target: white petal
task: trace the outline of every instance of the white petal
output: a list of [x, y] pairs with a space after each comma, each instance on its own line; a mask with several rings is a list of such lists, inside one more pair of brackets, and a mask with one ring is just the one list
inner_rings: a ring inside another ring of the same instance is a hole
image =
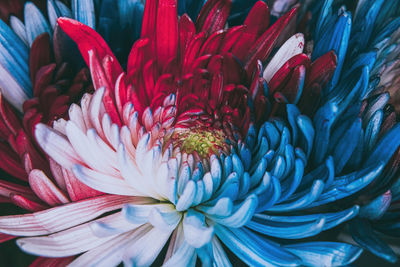
[[113, 266], [117, 266], [122, 260], [123, 254], [126, 249], [132, 242], [138, 238], [142, 232], [140, 228], [120, 235], [97, 247], [85, 253], [74, 260], [68, 267], [90, 266], [94, 266], [98, 267], [105, 266], [103, 267]]
[[271, 60], [265, 69], [263, 75], [264, 79], [268, 82], [272, 79], [274, 75], [290, 58], [303, 52], [304, 44], [304, 35], [300, 33], [297, 33], [287, 40], [280, 48]]
[[92, 95], [87, 93], [85, 93], [82, 98], [81, 101], [81, 108], [85, 124], [86, 124], [86, 128], [89, 129], [93, 128], [93, 124], [91, 122], [89, 114], [90, 110], [89, 109], [92, 98]]
[[195, 248], [191, 246], [186, 242], [184, 242], [168, 261], [163, 264], [163, 267], [187, 266], [189, 266], [192, 260], [193, 256], [195, 256]]
[[83, 115], [81, 108], [77, 105], [76, 104], [72, 104], [69, 109], [69, 120], [75, 123], [80, 130], [81, 128], [81, 131], [86, 132], [87, 130]]
[[171, 234], [170, 232], [156, 228], [151, 229], [151, 230], [138, 240], [130, 247], [126, 250], [124, 258], [124, 262], [128, 265], [132, 265], [133, 264], [138, 267], [141, 266], [149, 266], [153, 262], [160, 252], [164, 246]]
[[21, 112], [22, 112], [22, 106], [25, 101], [29, 99], [29, 96], [26, 94], [24, 90], [10, 73], [4, 68], [2, 64], [0, 64], [0, 90], [1, 92], [8, 101], [17, 109]]
[[118, 176], [119, 172], [108, 163], [107, 159], [104, 158], [103, 155], [97, 146], [90, 141], [84, 132], [83, 133], [76, 124], [72, 121], [68, 121], [66, 126], [66, 130], [67, 136], [71, 144], [80, 157], [87, 165], [96, 170], [103, 173]]
[[38, 143], [45, 152], [57, 162], [57, 163], [66, 168], [72, 168], [73, 165], [82, 162], [80, 158], [66, 138], [54, 130], [45, 125], [40, 123], [36, 125], [35, 130], [35, 136]]
[[124, 180], [120, 178], [95, 171], [78, 164], [72, 167], [72, 171], [77, 178], [82, 182], [88, 186], [96, 190], [106, 193], [111, 194], [131, 196], [146, 196], [133, 188]]
[[96, 90], [91, 99], [89, 106], [89, 114], [88, 112], [89, 119], [91, 123], [101, 138], [105, 139], [105, 136], [103, 130], [101, 126], [100, 118], [102, 117], [101, 110], [102, 110], [103, 102], [102, 101], [105, 89], [104, 87], [103, 87]]
[[24, 26], [23, 22], [16, 17], [12, 15], [11, 17], [10, 15], [10, 25], [12, 29], [24, 43], [28, 46], [28, 43], [27, 38], [25, 24]]
[[185, 241], [192, 246], [196, 248], [202, 247], [211, 241], [211, 239], [213, 236], [214, 230], [212, 226], [206, 226], [205, 222], [205, 218], [203, 214], [199, 212], [193, 210], [189, 210], [185, 215], [183, 222], [183, 228], [185, 237]]

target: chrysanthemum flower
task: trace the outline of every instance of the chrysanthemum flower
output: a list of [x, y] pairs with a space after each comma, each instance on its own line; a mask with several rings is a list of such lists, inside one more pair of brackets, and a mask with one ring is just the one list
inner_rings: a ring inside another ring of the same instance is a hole
[[[1, 184], [3, 195], [17, 196], [32, 206], [33, 213], [0, 217], [0, 232], [4, 233], [3, 239], [22, 236], [16, 243], [26, 252], [56, 259], [53, 263], [75, 266], [97, 265], [112, 266], [123, 262], [128, 265], [149, 266], [157, 258], [167, 266], [194, 266], [199, 258], [204, 265], [230, 266], [234, 256], [251, 266], [345, 265], [354, 261], [362, 251], [359, 247], [341, 242], [306, 239], [351, 220], [350, 228], [360, 220], [380, 218], [389, 205], [387, 189], [394, 183], [394, 176], [398, 169], [399, 125], [395, 123], [393, 112], [387, 111], [387, 94], [373, 97], [372, 92], [377, 92], [370, 73], [381, 65], [362, 60], [346, 64], [352, 23], [350, 13], [341, 9], [337, 16], [329, 14], [332, 1], [326, 1], [315, 28], [314, 47], [306, 52], [304, 35], [297, 32], [297, 6], [270, 25], [268, 5], [261, 1], [256, 3], [241, 26], [226, 27], [232, 1], [207, 0], [194, 24], [188, 15], [178, 16], [177, 0], [147, 0], [145, 6], [140, 39], [134, 43], [124, 68], [102, 37], [89, 26], [68, 18], [57, 19], [58, 27], [76, 43], [89, 69], [95, 92], [63, 103], [69, 105], [68, 117], [63, 109], [53, 115], [40, 99], [47, 86], [58, 83], [57, 76], [41, 74], [52, 69], [46, 60], [35, 76], [31, 74], [39, 100], [24, 102], [25, 118], [22, 125], [10, 106], [2, 99], [3, 138], [18, 138], [22, 128], [28, 137], [19, 139], [29, 140], [30, 130], [35, 124], [34, 135], [29, 142], [8, 142], [15, 151], [26, 151], [15, 158], [16, 163], [22, 158], [29, 175], [30, 188], [5, 182]], [[49, 34], [33, 39], [43, 51]], [[391, 35], [393, 31], [377, 27], [377, 39]], [[16, 41], [21, 42], [4, 24], [2, 28]], [[40, 116], [31, 122], [27, 110]], [[24, 177], [23, 168], [11, 175]], [[367, 7], [361, 5], [356, 12], [366, 12]], [[39, 258], [35, 264], [45, 264], [45, 259]], [[353, 48], [353, 56], [364, 55]], [[41, 158], [44, 165], [32, 164]], [[6, 97], [18, 108], [12, 97]], [[359, 242], [369, 249], [368, 243]]]

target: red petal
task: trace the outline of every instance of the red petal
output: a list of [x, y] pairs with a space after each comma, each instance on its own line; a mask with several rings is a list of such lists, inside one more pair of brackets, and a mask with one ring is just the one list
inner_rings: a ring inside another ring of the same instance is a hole
[[155, 40], [155, 35], [156, 31], [155, 31], [157, 19], [157, 14], [158, 0], [147, 0], [145, 4], [142, 23], [141, 38], [148, 38], [152, 44]]
[[16, 153], [8, 146], [3, 143], [0, 143], [0, 168], [15, 177], [22, 180], [27, 180], [28, 177], [22, 164], [20, 161], [20, 159]]
[[323, 55], [314, 61], [311, 66], [311, 70], [307, 78], [306, 84], [306, 88], [311, 85], [315, 83], [321, 84], [319, 85], [323, 88], [326, 84], [331, 78], [336, 68], [337, 62], [337, 58], [334, 52], [332, 51]]
[[0, 243], [2, 243], [10, 240], [15, 238], [15, 236], [5, 234], [1, 233], [0, 234]]
[[244, 23], [246, 28], [242, 36], [238, 42], [233, 47], [231, 52], [242, 61], [248, 52], [248, 50], [261, 35], [268, 29], [270, 13], [267, 4], [262, 1], [258, 1], [253, 7], [249, 13]]
[[53, 77], [56, 66], [56, 64], [51, 64], [44, 66], [41, 68], [36, 72], [34, 88], [33, 89], [34, 96], [40, 96], [45, 88], [53, 81]]
[[66, 266], [72, 262], [75, 258], [74, 256], [70, 256], [72, 257], [56, 258], [51, 258], [39, 257], [33, 262], [28, 266], [30, 267], [59, 267]]
[[215, 32], [209, 37], [207, 39], [204, 43], [199, 53], [199, 55], [211, 54], [215, 54], [217, 53], [225, 35], [226, 31], [222, 30], [220, 30]]
[[257, 60], [265, 61], [274, 47], [275, 44], [278, 38], [285, 28], [288, 23], [289, 23], [297, 17], [297, 8], [294, 8], [283, 16], [268, 29], [262, 36], [257, 39], [256, 43], [252, 46], [247, 54], [246, 58], [244, 59], [245, 65], [244, 67], [247, 73], [250, 78], [253, 71], [256, 66]]
[[157, 62], [159, 66], [163, 66], [170, 60], [177, 56], [178, 48], [178, 25], [177, 4], [177, 0], [159, 0], [158, 3], [157, 15], [156, 36], [156, 40]]
[[33, 85], [35, 83], [35, 79], [37, 71], [42, 67], [51, 63], [51, 60], [50, 37], [48, 33], [44, 33], [37, 37], [32, 44], [29, 55], [29, 63], [30, 77]]
[[133, 71], [142, 67], [144, 67], [143, 66], [145, 62], [144, 61], [145, 51], [147, 50], [149, 43], [149, 39], [145, 38], [146, 39], [140, 39], [135, 42], [130, 52], [127, 65], [127, 73], [129, 78], [127, 79], [129, 80], [131, 76]]
[[197, 32], [206, 32], [207, 35], [224, 28], [227, 18], [228, 18], [231, 6], [231, 0], [208, 0], [203, 7], [196, 21], [196, 26]]
[[185, 53], [187, 46], [192, 39], [195, 34], [196, 34], [196, 30], [194, 24], [190, 18], [187, 14], [183, 14], [180, 18], [178, 27], [179, 29], [179, 38], [180, 54], [182, 58]]
[[103, 97], [103, 102], [106, 110], [112, 121], [120, 126], [121, 126], [121, 120], [114, 101], [115, 96], [114, 95], [114, 85], [112, 77], [108, 76], [104, 70], [103, 65], [99, 62], [99, 58], [97, 56], [96, 51], [90, 49], [89, 54], [89, 64], [95, 90], [105, 86], [104, 96]]
[[303, 54], [299, 54], [295, 56], [294, 56], [287, 61], [274, 75], [268, 84], [270, 92], [272, 93], [279, 90], [284, 87], [289, 79], [294, 68], [300, 65], [303, 65], [308, 69], [311, 63], [309, 58], [307, 55]]
[[[78, 46], [81, 53], [87, 65], [89, 66], [89, 57], [88, 50], [95, 50], [99, 58], [102, 59], [106, 56], [110, 56], [112, 59], [112, 67], [115, 72], [119, 74], [123, 71], [118, 61], [115, 57], [111, 50], [101, 36], [95, 31], [91, 28], [75, 20], [67, 18], [59, 18], [57, 21], [62, 30], [74, 40]], [[116, 79], [118, 77], [112, 77]]]
[[143, 79], [145, 88], [149, 101], [154, 97], [154, 90], [155, 82], [158, 78], [158, 72], [156, 68], [157, 66], [154, 60], [149, 60], [145, 65], [143, 69]]
[[203, 44], [206, 37], [204, 32], [201, 33], [197, 34], [196, 34], [192, 40], [189, 43], [186, 50], [184, 57], [183, 70], [183, 74], [187, 74], [190, 67], [194, 62], [198, 55], [200, 49]]
[[17, 133], [21, 128], [21, 124], [19, 119], [16, 115], [13, 109], [3, 97], [1, 93], [0, 94], [0, 116], [10, 132], [14, 135], [18, 134]]
[[224, 39], [221, 45], [220, 49], [220, 53], [223, 54], [231, 50], [234, 45], [238, 42], [243, 33], [246, 29], [246, 26], [244, 25], [239, 25], [241, 26], [236, 26], [228, 29], [227, 33], [225, 34]]

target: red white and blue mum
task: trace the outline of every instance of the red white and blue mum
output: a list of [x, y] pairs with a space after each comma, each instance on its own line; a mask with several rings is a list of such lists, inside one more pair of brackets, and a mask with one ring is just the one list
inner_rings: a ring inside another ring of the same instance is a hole
[[[360, 139], [365, 124], [369, 125], [371, 111], [384, 109], [385, 103], [364, 100], [368, 94], [369, 66], [346, 70], [354, 76], [339, 79], [344, 60], [342, 42], [347, 46], [350, 20], [346, 12], [338, 16], [344, 30], [339, 47], [325, 47], [323, 34], [313, 52], [313, 62], [304, 50], [304, 36], [296, 32], [297, 7], [293, 9], [269, 26], [269, 8], [261, 0], [251, 9], [243, 25], [225, 28], [231, 5], [231, 1], [207, 1], [194, 24], [187, 15], [177, 16], [177, 0], [146, 1], [140, 39], [134, 43], [124, 70], [103, 38], [91, 28], [75, 20], [64, 18], [57, 19], [59, 27], [75, 41], [90, 71], [95, 93], [83, 95], [78, 104], [71, 104], [67, 116], [59, 119], [49, 126], [41, 123], [35, 126], [35, 140], [51, 160], [54, 179], [48, 177], [44, 171], [32, 169], [29, 177], [31, 186], [44, 206], [36, 213], [0, 217], [0, 232], [21, 237], [16, 243], [26, 252], [47, 257], [70, 257], [71, 266], [104, 265], [117, 265], [122, 261], [128, 265], [149, 266], [160, 254], [165, 266], [195, 266], [198, 257], [204, 265], [231, 266], [230, 252], [248, 265], [269, 266], [327, 265], [338, 266], [353, 262], [363, 250], [347, 243], [297, 240], [317, 235], [359, 215], [360, 207], [351, 197], [356, 197], [375, 180], [392, 180], [386, 169], [392, 159], [399, 145], [398, 136], [400, 125], [393, 123], [378, 134], [380, 127]], [[367, 153], [356, 149], [368, 143]], [[338, 80], [337, 91], [330, 91]], [[363, 216], [368, 217], [368, 209], [364, 209]]]

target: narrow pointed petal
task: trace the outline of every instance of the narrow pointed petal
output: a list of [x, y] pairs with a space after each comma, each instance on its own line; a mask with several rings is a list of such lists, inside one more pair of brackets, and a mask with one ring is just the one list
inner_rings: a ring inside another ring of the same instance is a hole
[[[88, 66], [90, 65], [88, 50], [95, 50], [99, 58], [102, 59], [106, 56], [111, 57], [111, 67], [117, 76], [123, 71], [118, 61], [113, 54], [111, 50], [103, 39], [99, 34], [89, 27], [77, 21], [71, 19], [65, 18], [59, 18], [57, 21], [60, 26], [64, 32], [68, 34], [78, 45], [80, 51], [85, 61]], [[118, 77], [113, 77], [115, 82]]]

